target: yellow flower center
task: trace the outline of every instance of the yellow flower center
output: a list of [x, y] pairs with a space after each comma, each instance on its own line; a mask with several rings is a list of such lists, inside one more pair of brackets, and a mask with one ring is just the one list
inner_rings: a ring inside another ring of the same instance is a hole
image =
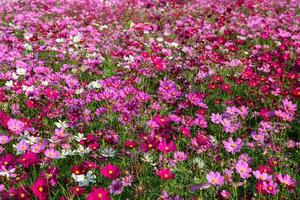
[[113, 174], [113, 171], [111, 170], [108, 171], [109, 174]]
[[103, 197], [102, 193], [98, 193], [98, 197], [101, 198]]
[[39, 192], [43, 192], [44, 191], [43, 187], [39, 187], [38, 190]]
[[273, 190], [273, 187], [272, 186], [268, 186], [268, 190], [271, 190], [269, 191]]

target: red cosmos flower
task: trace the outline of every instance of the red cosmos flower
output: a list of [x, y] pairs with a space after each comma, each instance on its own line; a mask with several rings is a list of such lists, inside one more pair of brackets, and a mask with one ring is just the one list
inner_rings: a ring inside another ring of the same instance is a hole
[[0, 112], [0, 117], [1, 121], [0, 119], [0, 124], [3, 128], [7, 129], [8, 128], [8, 124], [7, 124], [10, 119], [9, 114], [8, 116], [5, 112], [1, 111]]
[[77, 165], [75, 165], [71, 167], [71, 172], [76, 175], [84, 174], [86, 170], [85, 169], [83, 166]]
[[29, 192], [28, 193], [27, 189], [21, 188], [19, 188], [15, 190], [14, 193], [14, 199], [19, 200], [30, 200], [31, 198]]
[[88, 148], [91, 150], [96, 150], [100, 148], [100, 144], [96, 143], [92, 143], [88, 145]]
[[257, 182], [255, 187], [257, 192], [257, 193], [265, 195], [263, 194], [266, 194], [266, 192], [263, 188], [263, 183], [264, 182], [260, 181], [258, 182]]
[[47, 182], [48, 181], [44, 178], [40, 177], [36, 180], [35, 184], [34, 182], [31, 188], [34, 195], [38, 200], [46, 200], [48, 199], [49, 189]]
[[85, 189], [84, 188], [79, 186], [74, 186], [76, 187], [72, 187], [71, 186], [70, 191], [74, 196], [77, 196], [85, 192]]
[[136, 143], [135, 141], [131, 140], [126, 140], [124, 143], [125, 147], [129, 148], [130, 149], [135, 148], [137, 144]]
[[106, 166], [101, 169], [101, 173], [103, 176], [108, 178], [112, 180], [118, 178], [120, 175], [120, 171], [119, 167], [109, 164], [106, 165]]
[[271, 167], [278, 166], [279, 164], [279, 158], [270, 158], [268, 161], [268, 162]]
[[1, 90], [0, 88], [0, 102], [4, 102], [6, 99], [4, 90]]
[[296, 88], [291, 91], [291, 95], [292, 95], [297, 98], [300, 98], [300, 88]]
[[261, 173], [266, 172], [264, 173], [272, 174], [273, 172], [273, 170], [269, 167], [271, 166], [265, 165], [264, 166], [258, 165], [258, 169]]
[[224, 82], [221, 86], [221, 90], [227, 93], [229, 93], [231, 90], [231, 86], [229, 84], [225, 83]]
[[28, 99], [30, 100], [26, 100], [25, 104], [27, 107], [33, 109], [31, 108], [36, 108], [37, 107], [37, 103], [36, 105], [35, 101]]
[[24, 168], [28, 168], [29, 166], [37, 164], [39, 160], [37, 154], [30, 151], [28, 151], [19, 158], [17, 159], [18, 163], [20, 163]]
[[270, 113], [271, 112], [267, 109], [263, 108], [261, 110], [260, 108], [259, 115], [265, 120], [263, 121], [268, 121], [270, 116], [271, 116]]
[[108, 190], [105, 189], [101, 187], [97, 188], [93, 188], [91, 192], [89, 194], [87, 198], [87, 200], [111, 200], [111, 198]]
[[0, 157], [0, 166], [2, 165], [7, 166], [16, 164], [15, 163], [15, 157], [13, 155], [9, 154], [5, 154], [4, 156]]
[[85, 161], [83, 164], [85, 169], [97, 169], [98, 167], [98, 165], [96, 163], [88, 161]]
[[159, 151], [160, 151], [166, 154], [170, 152], [174, 152], [176, 149], [176, 147], [173, 141], [171, 141], [167, 144], [166, 140], [162, 140], [158, 146]]
[[175, 176], [173, 172], [170, 172], [172, 171], [168, 168], [161, 168], [161, 169], [157, 171], [157, 175], [162, 179], [165, 180], [169, 180], [174, 178]]

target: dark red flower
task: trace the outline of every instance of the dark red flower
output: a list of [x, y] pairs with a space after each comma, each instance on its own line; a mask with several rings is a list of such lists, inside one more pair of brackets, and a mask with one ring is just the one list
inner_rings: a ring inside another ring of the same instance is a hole
[[130, 149], [135, 148], [137, 144], [136, 143], [135, 141], [131, 140], [126, 140], [124, 143], [125, 147], [129, 148]]
[[257, 181], [255, 188], [257, 192], [257, 193], [262, 194], [266, 194], [266, 192], [263, 188], [263, 183], [264, 182], [260, 181], [258, 183]]
[[85, 192], [85, 189], [83, 187], [77, 186], [75, 187], [71, 187], [70, 189], [71, 193], [75, 196], [77, 196]]
[[79, 165], [75, 165], [71, 167], [71, 172], [76, 175], [84, 174], [86, 170], [85, 169], [83, 166]]

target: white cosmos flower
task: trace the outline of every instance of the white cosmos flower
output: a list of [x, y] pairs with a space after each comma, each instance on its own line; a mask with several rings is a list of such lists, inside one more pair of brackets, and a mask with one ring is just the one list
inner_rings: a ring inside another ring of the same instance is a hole
[[89, 83], [88, 87], [93, 89], [97, 89], [101, 88], [101, 84], [97, 81], [93, 81]]
[[10, 80], [6, 82], [5, 85], [5, 86], [9, 87], [13, 87], [14, 82], [11, 80]]
[[71, 156], [75, 154], [71, 151], [73, 150], [67, 149], [62, 149], [61, 154], [61, 158], [66, 158], [67, 156]]
[[25, 43], [24, 46], [27, 51], [32, 51], [32, 47], [29, 43]]
[[65, 121], [60, 121], [59, 119], [59, 122], [55, 122], [55, 126], [58, 128], [64, 129], [68, 127], [67, 122]]
[[49, 82], [47, 81], [42, 81], [42, 84], [46, 86], [48, 86]]
[[109, 148], [103, 149], [101, 150], [100, 154], [105, 157], [114, 157], [116, 153], [115, 149], [114, 151], [110, 146]]
[[83, 93], [84, 92], [84, 88], [79, 88], [81, 89], [77, 89], [75, 92], [77, 95]]
[[96, 177], [93, 173], [92, 171], [88, 171], [86, 175], [82, 174], [80, 175], [72, 174], [71, 178], [72, 177], [77, 183], [78, 181], [79, 186], [88, 186], [90, 182], [91, 183], [95, 183], [96, 181], [95, 182]]
[[84, 134], [80, 133], [78, 133], [77, 136], [74, 136], [74, 139], [78, 142], [82, 140], [86, 140], [87, 138], [84, 137]]
[[61, 43], [65, 42], [64, 38], [57, 38], [56, 41], [57, 43]]
[[19, 77], [16, 73], [12, 73], [12, 78], [15, 80], [19, 78]]
[[75, 43], [79, 43], [82, 37], [82, 34], [80, 33], [78, 33], [78, 35], [72, 37], [73, 42]]
[[26, 75], [26, 69], [22, 68], [17, 68], [16, 73], [19, 75]]

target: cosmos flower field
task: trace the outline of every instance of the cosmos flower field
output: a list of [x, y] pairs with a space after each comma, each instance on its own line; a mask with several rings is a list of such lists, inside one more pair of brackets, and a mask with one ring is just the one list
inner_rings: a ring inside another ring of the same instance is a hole
[[299, 126], [300, 70], [300, 0], [7, 0], [0, 2], [0, 200], [81, 200], [184, 200], [269, 200], [300, 200], [300, 130]]

